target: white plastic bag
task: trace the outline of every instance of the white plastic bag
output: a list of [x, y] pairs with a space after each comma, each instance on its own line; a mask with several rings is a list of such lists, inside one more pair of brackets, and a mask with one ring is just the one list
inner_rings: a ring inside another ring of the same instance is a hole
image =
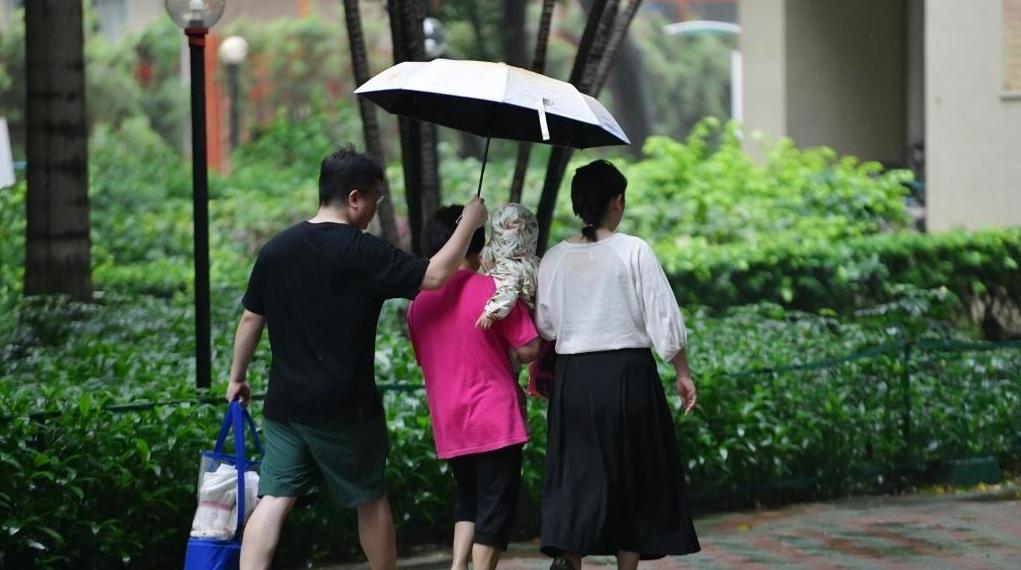
[[[202, 472], [198, 493], [198, 506], [193, 522], [191, 536], [197, 538], [229, 539], [233, 537], [237, 524], [237, 471], [234, 466], [226, 463], [220, 463], [216, 469]], [[258, 501], [258, 487], [259, 477], [257, 473], [249, 470], [245, 474], [245, 506], [244, 521], [248, 520]]]

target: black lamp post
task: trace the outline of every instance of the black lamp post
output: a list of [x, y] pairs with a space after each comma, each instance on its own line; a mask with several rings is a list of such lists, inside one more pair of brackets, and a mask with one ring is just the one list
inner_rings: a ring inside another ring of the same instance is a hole
[[247, 41], [239, 36], [232, 36], [225, 39], [220, 45], [218, 52], [219, 59], [224, 64], [227, 80], [230, 105], [229, 120], [229, 137], [230, 147], [232, 151], [238, 146], [240, 139], [240, 107], [239, 102], [240, 98], [239, 79], [240, 66], [247, 57], [249, 46]]
[[208, 29], [216, 23], [223, 14], [226, 0], [165, 0], [165, 8], [173, 20], [183, 29], [188, 38], [190, 57], [192, 126], [193, 206], [194, 243], [196, 362], [196, 388], [209, 388], [211, 383], [210, 283], [209, 278], [208, 195], [205, 90], [205, 42]]

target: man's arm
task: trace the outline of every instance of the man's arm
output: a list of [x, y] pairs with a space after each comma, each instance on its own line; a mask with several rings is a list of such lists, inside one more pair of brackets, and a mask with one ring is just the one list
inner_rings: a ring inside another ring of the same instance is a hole
[[421, 285], [421, 290], [435, 290], [441, 288], [457, 270], [465, 258], [474, 232], [485, 224], [488, 213], [481, 199], [474, 198], [465, 206], [461, 219], [453, 235], [443, 247], [431, 258]]
[[245, 309], [240, 319], [235, 338], [232, 364], [230, 374], [230, 379], [226, 393], [226, 398], [228, 402], [239, 400], [246, 407], [251, 397], [251, 389], [247, 381], [247, 371], [253, 355], [262, 335], [262, 331], [266, 321], [265, 317]]

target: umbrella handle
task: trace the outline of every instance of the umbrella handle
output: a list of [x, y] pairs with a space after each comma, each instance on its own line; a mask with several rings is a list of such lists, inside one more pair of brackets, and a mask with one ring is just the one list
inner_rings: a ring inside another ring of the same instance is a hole
[[[481, 198], [481, 194], [482, 184], [484, 176], [486, 165], [488, 161], [488, 155], [491, 139], [491, 137], [487, 137], [487, 140], [484, 153], [478, 187], [477, 192], [477, 197]], [[462, 217], [460, 216], [456, 219], [455, 224], [460, 224]]]
[[488, 155], [491, 139], [491, 137], [487, 137], [487, 139], [482, 164], [478, 187], [477, 192], [477, 197], [481, 197], [481, 193], [483, 180], [487, 162], [488, 160]]
[[[488, 155], [491, 137], [487, 137], [487, 139], [482, 165], [478, 187], [477, 192], [477, 197], [481, 199], [481, 192], [485, 169], [488, 159]], [[463, 216], [458, 216], [455, 222], [455, 225], [460, 224]]]
[[485, 149], [482, 164], [477, 192], [477, 197], [481, 199], [481, 194], [482, 186], [486, 165], [488, 161], [488, 155], [492, 136], [491, 135], [495, 115], [496, 105], [490, 105], [489, 126], [486, 132], [490, 133], [487, 137]]

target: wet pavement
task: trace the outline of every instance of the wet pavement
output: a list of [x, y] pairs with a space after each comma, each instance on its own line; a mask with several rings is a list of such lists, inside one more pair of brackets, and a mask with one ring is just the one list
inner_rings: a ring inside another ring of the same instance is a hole
[[[652, 570], [687, 569], [760, 569], [764, 568], [823, 569], [1021, 569], [1021, 485], [982, 487], [968, 492], [934, 492], [896, 497], [882, 496], [795, 505], [782, 508], [720, 514], [695, 520], [703, 549], [699, 554], [640, 563], [640, 568]], [[538, 553], [537, 544], [521, 543], [513, 544], [499, 564], [501, 570], [515, 570], [549, 568], [550, 559]], [[400, 561], [400, 568], [450, 568], [449, 551], [441, 551]], [[613, 567], [616, 561], [611, 557], [588, 557], [584, 563], [585, 568]], [[333, 570], [365, 567], [361, 564], [329, 567]]]

